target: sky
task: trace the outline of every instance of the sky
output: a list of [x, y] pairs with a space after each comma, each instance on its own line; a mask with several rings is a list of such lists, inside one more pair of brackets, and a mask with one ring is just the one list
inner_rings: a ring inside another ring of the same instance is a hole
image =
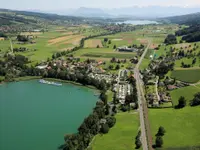
[[14, 9], [19, 10], [55, 10], [71, 8], [87, 7], [98, 8], [114, 8], [127, 7], [134, 6], [136, 5], [141, 7], [144, 6], [152, 5], [171, 6], [191, 7], [195, 7], [200, 6], [200, 0], [0, 0], [0, 8]]

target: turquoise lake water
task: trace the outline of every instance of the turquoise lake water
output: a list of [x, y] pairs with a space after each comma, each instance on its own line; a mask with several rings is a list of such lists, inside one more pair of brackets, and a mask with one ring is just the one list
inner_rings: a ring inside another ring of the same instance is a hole
[[56, 150], [60, 145], [64, 143], [64, 135], [70, 133], [75, 133], [82, 122], [92, 111], [98, 99], [98, 96], [95, 96], [95, 90], [90, 89], [83, 87], [70, 84], [63, 84], [63, 86], [57, 87], [57, 86], [42, 84], [38, 83], [38, 80], [34, 80], [28, 81], [15, 82], [7, 84], [0, 85], [0, 150]]

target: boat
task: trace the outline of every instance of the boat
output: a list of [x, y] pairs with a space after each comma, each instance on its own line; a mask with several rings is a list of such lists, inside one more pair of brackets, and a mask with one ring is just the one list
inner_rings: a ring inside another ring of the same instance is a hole
[[63, 84], [54, 82], [43, 80], [45, 79], [40, 79], [39, 82], [43, 84], [46, 84], [58, 86], [63, 86], [61, 85]]

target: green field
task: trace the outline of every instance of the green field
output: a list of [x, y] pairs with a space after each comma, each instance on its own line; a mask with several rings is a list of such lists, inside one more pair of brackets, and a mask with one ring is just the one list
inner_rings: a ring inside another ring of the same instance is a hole
[[131, 112], [130, 113], [126, 112], [127, 113], [118, 113], [116, 116], [116, 123], [114, 127], [110, 129], [109, 133], [104, 135], [97, 135], [91, 145], [91, 149], [94, 150], [128, 150], [135, 149], [135, 143], [134, 145], [136, 135], [137, 135], [138, 130], [139, 126], [139, 117], [137, 113], [136, 114]]
[[176, 109], [172, 108], [164, 109], [149, 109], [149, 118], [151, 126], [151, 131], [154, 142], [155, 140], [155, 135], [157, 132], [159, 126], [163, 126], [165, 128], [166, 132], [163, 139], [164, 141], [163, 149], [169, 149], [169, 150], [173, 148], [180, 149], [185, 149], [185, 150], [189, 149], [194, 146], [200, 146], [200, 138], [199, 136], [200, 132], [199, 128], [200, 124], [200, 122], [198, 118], [200, 117], [200, 108], [199, 106], [195, 107], [191, 107], [188, 105], [190, 100], [192, 99], [194, 94], [200, 91], [197, 87], [191, 86], [187, 86], [189, 87], [186, 87], [171, 91], [170, 93], [174, 105], [177, 105], [179, 97], [182, 96], [186, 97], [187, 102], [187, 106], [182, 109]]
[[86, 53], [81, 56], [88, 57], [94, 57], [109, 58], [113, 58], [113, 57], [121, 59], [130, 59], [134, 57], [135, 55], [135, 53], [130, 53], [132, 54], [128, 53], [129, 54], [123, 53], [115, 53], [117, 52], [113, 53], [103, 53], [93, 52], [89, 52], [91, 53]]
[[195, 83], [199, 81], [200, 81], [200, 69], [189, 69], [185, 70], [176, 70], [172, 71], [171, 77], [174, 78], [176, 78], [178, 80], [191, 83]]
[[185, 107], [187, 108], [179, 109], [180, 110], [170, 108], [166, 109], [150, 109], [149, 112], [149, 118], [151, 126], [151, 131], [153, 138], [154, 142], [155, 140], [155, 134], [156, 134], [159, 127], [159, 126], [163, 126], [165, 128], [166, 132], [163, 139], [164, 142], [163, 149], [168, 149], [170, 150], [172, 148], [183, 149], [187, 150], [194, 146], [200, 146], [200, 129], [199, 131], [200, 122], [198, 118], [200, 117], [200, 107]]
[[178, 104], [178, 99], [182, 96], [184, 96], [186, 98], [187, 102], [188, 105], [191, 99], [192, 101], [194, 94], [197, 94], [195, 93], [200, 92], [200, 89], [198, 87], [192, 86], [188, 86], [186, 87], [181, 88], [171, 91], [170, 94], [172, 98], [172, 101], [174, 106]]
[[[106, 31], [98, 27], [90, 28], [87, 26], [81, 26], [79, 27], [70, 27], [66, 29], [63, 27], [53, 27], [47, 32], [41, 33], [43, 32], [37, 33], [33, 33], [35, 32], [29, 33], [30, 32], [23, 33], [20, 34], [27, 35], [32, 35], [34, 36], [33, 41], [36, 43], [30, 44], [32, 43], [19, 44], [19, 43], [16, 39], [16, 37], [12, 37], [13, 48], [25, 47], [28, 48], [28, 51], [22, 52], [18, 52], [18, 54], [20, 54], [24, 55], [34, 62], [39, 62], [47, 60], [48, 57], [51, 58], [52, 54], [56, 52], [69, 50], [76, 46], [80, 45], [80, 40], [84, 37], [90, 35], [94, 35], [99, 34], [103, 32], [105, 32]], [[10, 48], [10, 44], [9, 40], [3, 40], [5, 41], [0, 41], [0, 54], [9, 50]]]
[[96, 58], [94, 57], [101, 58], [110, 58], [115, 57], [121, 59], [126, 59], [130, 58], [129, 59], [134, 57], [137, 54], [133, 52], [133, 53], [122, 52], [118, 52], [108, 48], [92, 48], [90, 49], [80, 49], [80, 50], [73, 53], [75, 56], [80, 57], [88, 57], [88, 58], [92, 57]]

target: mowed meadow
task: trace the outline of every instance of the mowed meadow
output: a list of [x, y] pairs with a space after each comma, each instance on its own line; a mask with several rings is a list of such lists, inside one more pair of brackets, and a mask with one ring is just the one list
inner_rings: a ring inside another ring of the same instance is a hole
[[152, 137], [155, 142], [155, 134], [157, 133], [159, 126], [163, 126], [165, 128], [166, 132], [166, 133], [163, 137], [164, 144], [162, 149], [183, 149], [185, 150], [190, 149], [196, 147], [200, 148], [200, 138], [199, 136], [200, 132], [199, 128], [200, 124], [200, 120], [198, 119], [200, 116], [200, 108], [199, 106], [193, 107], [189, 106], [190, 100], [192, 100], [194, 96], [197, 92], [200, 92], [200, 85], [195, 85], [197, 86], [189, 86], [175, 90], [171, 91], [170, 94], [172, 98], [172, 101], [174, 106], [178, 104], [178, 100], [180, 96], [184, 96], [186, 98], [187, 102], [187, 106], [181, 109], [168, 108], [166, 109], [149, 109], [149, 118], [151, 127]]

